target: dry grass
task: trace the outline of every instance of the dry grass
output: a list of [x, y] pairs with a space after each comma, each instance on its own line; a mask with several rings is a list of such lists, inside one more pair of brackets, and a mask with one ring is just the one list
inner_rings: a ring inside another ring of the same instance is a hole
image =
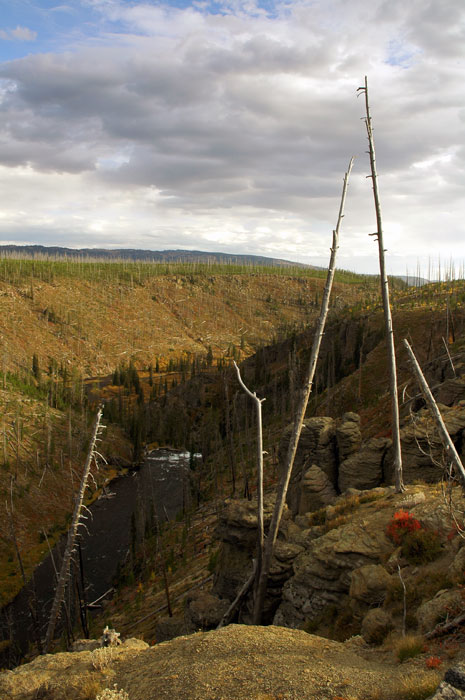
[[102, 647], [95, 650], [91, 652], [91, 660], [93, 668], [98, 671], [103, 671], [110, 665], [114, 658], [114, 649], [111, 647]]
[[435, 671], [422, 671], [416, 670], [415, 673], [411, 673], [399, 681], [395, 689], [390, 689], [385, 691], [378, 688], [357, 700], [425, 700], [434, 694], [438, 686], [442, 679], [442, 675]]
[[442, 674], [434, 671], [430, 671], [420, 672], [416, 671], [401, 681], [396, 696], [399, 700], [424, 700], [434, 694], [442, 678]]
[[81, 688], [80, 693], [79, 700], [95, 700], [102, 688], [103, 683], [100, 679], [94, 676], [89, 676], [84, 679]]
[[423, 637], [419, 635], [408, 634], [393, 641], [393, 649], [396, 656], [400, 663], [402, 663], [408, 659], [416, 657], [424, 652], [425, 643]]

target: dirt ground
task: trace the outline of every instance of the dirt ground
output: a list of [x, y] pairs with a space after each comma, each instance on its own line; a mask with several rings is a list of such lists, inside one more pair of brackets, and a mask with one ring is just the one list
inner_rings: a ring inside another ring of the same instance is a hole
[[426, 669], [424, 655], [400, 665], [391, 651], [371, 649], [358, 637], [341, 643], [287, 628], [231, 625], [218, 631], [201, 632], [149, 647], [139, 640], [130, 640], [110, 653], [108, 660], [95, 666], [95, 652], [88, 651], [50, 655], [36, 658], [31, 664], [0, 674], [0, 697], [4, 700], [93, 700], [101, 689], [105, 687], [126, 689], [130, 700], [323, 700], [399, 700], [414, 697], [408, 693], [427, 681], [433, 689], [444, 673]]

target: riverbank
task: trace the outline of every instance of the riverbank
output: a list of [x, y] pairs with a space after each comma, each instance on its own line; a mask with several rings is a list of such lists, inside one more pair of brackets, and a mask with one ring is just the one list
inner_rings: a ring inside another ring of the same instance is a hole
[[[106, 486], [100, 497], [89, 506], [85, 527], [80, 528], [79, 548], [74, 559], [71, 582], [68, 586], [67, 603], [72, 620], [77, 619], [78, 607], [76, 599], [76, 588], [79, 584], [81, 597], [88, 604], [98, 599], [112, 588], [117, 573], [132, 554], [149, 527], [175, 517], [185, 504], [189, 493], [189, 472], [190, 456], [189, 452], [159, 448], [146, 452], [139, 468], [114, 479]], [[56, 572], [59, 567], [65, 543], [65, 536], [60, 542], [35, 570], [32, 578], [11, 603], [3, 608], [0, 614], [0, 639], [4, 640], [0, 665], [15, 666], [28, 651], [31, 644], [38, 634], [43, 637], [54, 592]], [[36, 624], [31, 614], [31, 605], [35, 608]], [[98, 614], [98, 608], [90, 615]]]

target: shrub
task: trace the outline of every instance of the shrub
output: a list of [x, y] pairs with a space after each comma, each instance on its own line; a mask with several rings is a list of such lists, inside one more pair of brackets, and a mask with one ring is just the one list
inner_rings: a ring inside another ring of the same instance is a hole
[[409, 658], [413, 658], [424, 652], [424, 642], [422, 637], [417, 635], [407, 635], [402, 637], [395, 643], [394, 647], [395, 653], [400, 663], [402, 663]]
[[113, 647], [102, 647], [95, 650], [91, 652], [91, 659], [93, 667], [98, 671], [102, 671], [110, 665], [113, 659]]
[[418, 565], [425, 564], [434, 560], [441, 554], [442, 548], [439, 536], [436, 532], [428, 531], [420, 529], [409, 532], [403, 537], [401, 548], [401, 553], [410, 563]]
[[440, 667], [442, 663], [442, 661], [439, 657], [435, 656], [431, 656], [427, 658], [425, 663], [427, 668], [432, 669], [436, 669]]
[[417, 531], [421, 529], [421, 525], [419, 521], [407, 511], [400, 510], [396, 512], [391, 520], [388, 524], [386, 531], [387, 536], [396, 544], [399, 545], [403, 542], [404, 537], [408, 534]]

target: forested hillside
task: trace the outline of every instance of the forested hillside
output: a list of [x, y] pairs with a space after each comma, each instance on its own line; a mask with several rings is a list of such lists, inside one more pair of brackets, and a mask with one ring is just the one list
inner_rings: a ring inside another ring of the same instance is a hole
[[[102, 386], [112, 385], [115, 373], [131, 366], [142, 382], [142, 405], [157, 393], [164, 394], [184, 377], [203, 368], [213, 373], [216, 366], [249, 356], [256, 349], [307, 325], [316, 315], [323, 282], [320, 272], [220, 265], [166, 265], [125, 262], [104, 263], [69, 260], [39, 260], [3, 258], [0, 262], [1, 351], [0, 356], [0, 406], [2, 413], [2, 443], [0, 479], [0, 514], [5, 527], [0, 541], [1, 601], [6, 603], [23, 583], [11, 531], [14, 527], [26, 576], [65, 528], [85, 451], [91, 407], [100, 399]], [[130, 464], [135, 454], [131, 440], [141, 447], [140, 429], [135, 429], [133, 403], [140, 412], [141, 403], [130, 400], [125, 402], [124, 416], [107, 426], [102, 449], [110, 464], [98, 474], [98, 484], [115, 474], [115, 466]], [[338, 308], [373, 293], [373, 279], [340, 273], [334, 307]], [[171, 435], [153, 425], [143, 432], [161, 443], [167, 439], [183, 447], [188, 441], [183, 423], [178, 419]]]
[[[103, 400], [106, 430], [100, 450], [109, 463], [95, 473], [94, 498], [109, 479], [138, 462], [147, 446], [169, 446], [203, 454], [201, 464], [192, 468], [189, 495], [180, 518], [163, 533], [171, 584], [178, 596], [215, 567], [215, 546], [210, 536], [225, 497], [253, 495], [255, 484], [255, 418], [252, 405], [239, 387], [232, 363], [236, 359], [248, 386], [265, 400], [264, 410], [265, 483], [270, 488], [278, 477], [278, 443], [295, 410], [297, 395], [308, 358], [324, 280], [319, 271], [234, 268], [230, 266], [166, 266], [131, 263], [94, 263], [78, 261], [40, 261], [3, 259], [0, 263], [0, 303], [2, 315], [2, 343], [0, 395], [2, 414], [1, 519], [6, 524], [0, 543], [2, 603], [9, 601], [22, 585], [21, 557], [25, 578], [66, 528], [85, 453], [92, 414], [97, 403]], [[339, 418], [346, 410], [359, 413], [362, 438], [389, 437], [389, 405], [383, 323], [376, 280], [338, 272], [308, 414]], [[415, 392], [400, 340], [409, 337], [431, 381], [443, 379], [445, 364], [459, 361], [465, 349], [464, 283], [454, 281], [414, 288], [394, 284], [392, 303], [399, 361], [400, 391]], [[147, 523], [134, 533], [132, 559], [119, 578], [121, 591], [112, 608], [120, 621], [160, 604], [164, 586], [158, 534]], [[407, 420], [409, 404], [400, 409]], [[156, 598], [141, 594], [150, 588]]]

